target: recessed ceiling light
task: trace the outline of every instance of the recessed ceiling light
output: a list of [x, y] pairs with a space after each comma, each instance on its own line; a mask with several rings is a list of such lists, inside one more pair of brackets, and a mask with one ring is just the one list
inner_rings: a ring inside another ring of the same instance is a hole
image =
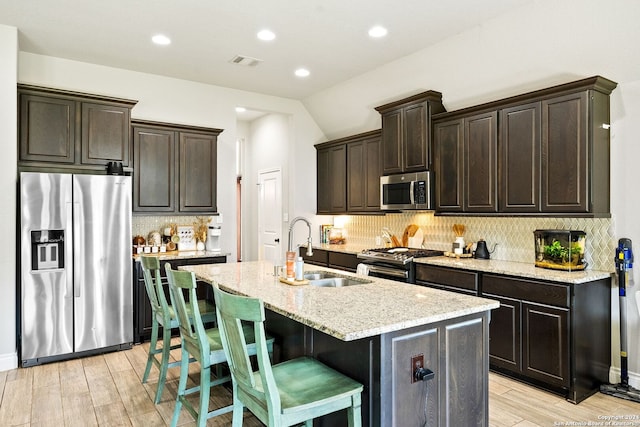
[[304, 68], [300, 68], [296, 70], [295, 71], [295, 75], [299, 77], [308, 77], [310, 74], [309, 70], [308, 70]]
[[369, 36], [373, 38], [380, 38], [386, 36], [388, 32], [387, 29], [381, 26], [373, 26], [368, 32]]
[[168, 37], [162, 34], [157, 34], [152, 37], [152, 41], [156, 44], [161, 45], [168, 45], [172, 42], [171, 41]]
[[238, 113], [242, 113], [246, 111], [246, 108], [245, 107], [237, 106], [239, 107], [235, 107], [235, 111]]
[[267, 29], [263, 29], [265, 30], [262, 30], [257, 33], [257, 37], [261, 40], [266, 41], [270, 41], [275, 39], [275, 34], [271, 31]]

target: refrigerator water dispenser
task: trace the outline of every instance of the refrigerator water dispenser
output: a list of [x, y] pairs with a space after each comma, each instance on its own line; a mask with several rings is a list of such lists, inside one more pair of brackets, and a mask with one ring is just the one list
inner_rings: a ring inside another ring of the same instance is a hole
[[64, 230], [40, 230], [31, 232], [32, 271], [38, 271], [60, 269], [64, 269]]

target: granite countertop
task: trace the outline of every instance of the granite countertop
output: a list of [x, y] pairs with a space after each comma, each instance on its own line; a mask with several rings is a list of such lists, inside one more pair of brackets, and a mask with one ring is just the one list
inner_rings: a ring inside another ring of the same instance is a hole
[[[274, 276], [272, 263], [261, 261], [185, 266], [180, 269], [194, 272], [198, 278], [210, 283], [215, 282], [224, 290], [238, 294], [263, 299], [266, 308], [344, 341], [350, 341], [481, 312], [499, 307], [497, 301], [371, 277], [363, 277], [372, 283], [337, 288], [317, 287], [309, 285], [293, 286], [281, 282]], [[305, 271], [328, 270], [345, 277], [359, 277], [352, 273], [305, 264]]]
[[[565, 271], [545, 269], [537, 267], [532, 263], [527, 263], [499, 260], [491, 260], [468, 258], [454, 258], [442, 256], [436, 257], [415, 258], [415, 263], [483, 272], [501, 274], [534, 279], [574, 284], [579, 284], [612, 277], [613, 272], [608, 271], [586, 270], [569, 272]], [[364, 245], [350, 244], [339, 245], [331, 244], [314, 244], [313, 248], [331, 251], [357, 254], [370, 247]]]
[[440, 257], [416, 258], [415, 263], [422, 264], [477, 271], [489, 273], [493, 273], [550, 281], [574, 284], [580, 284], [603, 279], [610, 278], [613, 273], [605, 271], [587, 270], [569, 272], [565, 271], [553, 270], [536, 267], [533, 263], [525, 263], [509, 261], [466, 258], [459, 259], [442, 256]]
[[[153, 253], [141, 254], [148, 256], [155, 256], [159, 257], [160, 261], [166, 261], [178, 259], [199, 258], [206, 258], [211, 257], [226, 256], [228, 257], [231, 253], [225, 252], [199, 251], [195, 250], [193, 251], [173, 251], [161, 253]], [[133, 255], [134, 260], [139, 261], [139, 255], [137, 254]]]

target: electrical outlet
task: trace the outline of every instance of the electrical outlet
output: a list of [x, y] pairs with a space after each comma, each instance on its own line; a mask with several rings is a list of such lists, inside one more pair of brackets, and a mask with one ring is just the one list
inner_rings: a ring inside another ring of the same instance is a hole
[[414, 383], [418, 381], [416, 378], [415, 373], [417, 369], [425, 367], [424, 366], [424, 356], [423, 354], [419, 354], [411, 357], [411, 383]]

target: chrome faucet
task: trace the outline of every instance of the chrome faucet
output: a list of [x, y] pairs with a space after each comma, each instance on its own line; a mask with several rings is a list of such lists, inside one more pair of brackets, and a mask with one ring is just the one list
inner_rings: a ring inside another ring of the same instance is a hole
[[292, 251], [292, 242], [293, 228], [296, 222], [300, 221], [304, 221], [307, 225], [309, 230], [307, 241], [307, 249], [306, 256], [313, 256], [312, 246], [311, 229], [311, 223], [306, 218], [302, 217], [295, 217], [291, 222], [289, 227], [288, 242], [288, 251]]

